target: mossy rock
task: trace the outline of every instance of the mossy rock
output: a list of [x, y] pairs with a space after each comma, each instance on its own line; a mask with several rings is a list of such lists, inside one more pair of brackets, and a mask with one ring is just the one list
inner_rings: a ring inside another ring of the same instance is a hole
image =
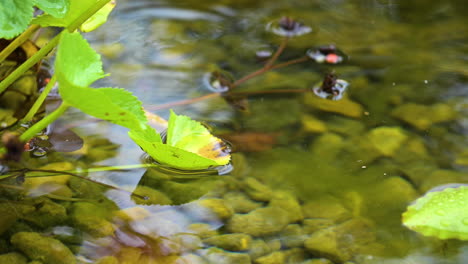
[[19, 232], [11, 237], [11, 243], [31, 259], [34, 260], [38, 260], [48, 264], [61, 264], [65, 263], [70, 264], [75, 264], [76, 260], [72, 252], [63, 244], [58, 240], [48, 237], [43, 236], [38, 233], [30, 232]]

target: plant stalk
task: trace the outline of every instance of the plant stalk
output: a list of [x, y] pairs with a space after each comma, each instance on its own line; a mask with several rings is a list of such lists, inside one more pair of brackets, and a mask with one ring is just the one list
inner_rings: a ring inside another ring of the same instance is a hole
[[27, 142], [28, 141], [35, 136], [41, 131], [47, 127], [48, 125], [52, 123], [57, 119], [68, 109], [69, 105], [64, 102], [62, 102], [62, 104], [56, 109], [51, 113], [29, 128], [20, 136], [20, 140], [23, 142]]
[[42, 92], [26, 115], [22, 120], [23, 123], [31, 121], [34, 117], [38, 110], [45, 100], [47, 96], [53, 87], [56, 81], [56, 75], [53, 75], [52, 77]]
[[75, 30], [90, 17], [99, 10], [111, 0], [99, 0], [90, 8], [77, 18], [65, 29], [61, 33], [56, 36], [37, 52], [17, 68], [0, 83], [0, 95], [15, 81], [29, 69], [47, 55], [58, 43], [60, 39], [61, 34], [66, 30], [72, 32]]
[[29, 28], [16, 38], [6, 47], [0, 53], [0, 63], [4, 61], [10, 54], [25, 42], [29, 39], [29, 38], [39, 27], [39, 25], [31, 25]]

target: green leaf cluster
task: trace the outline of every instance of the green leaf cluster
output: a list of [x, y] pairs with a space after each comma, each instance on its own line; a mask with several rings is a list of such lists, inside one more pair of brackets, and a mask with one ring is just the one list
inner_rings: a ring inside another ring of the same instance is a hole
[[416, 231], [426, 236], [433, 236], [442, 239], [453, 239], [468, 240], [468, 185], [460, 185], [458, 186], [451, 186], [439, 191], [431, 191], [422, 197], [415, 201], [415, 203], [409, 206], [403, 216], [403, 224], [412, 230]]
[[34, 7], [35, 6], [42, 10], [50, 16], [59, 19], [64, 18], [68, 12], [70, 4], [69, 0], [2, 0], [0, 6], [0, 38], [12, 38], [24, 31], [31, 21], [33, 17]]
[[70, 33], [64, 32], [61, 38], [55, 63], [56, 75], [59, 86], [59, 92], [65, 104], [75, 107], [88, 114], [131, 129], [128, 135], [145, 151], [158, 162], [171, 167], [190, 170], [195, 169], [204, 169], [229, 163], [230, 159], [229, 151], [222, 141], [211, 134], [206, 127], [186, 116], [179, 116], [171, 111], [167, 134], [166, 144], [162, 140], [160, 134], [147, 124], [147, 120], [140, 101], [129, 92], [119, 88], [93, 88], [89, 87], [93, 82], [105, 76], [99, 54], [94, 51], [80, 33]]
[[[29, 24], [36, 24], [45, 27], [49, 26], [62, 27], [68, 27], [94, 6], [98, 0], [1, 0], [0, 5], [0, 38], [5, 38], [9, 39], [14, 37], [23, 32]], [[80, 29], [84, 32], [92, 31], [107, 21], [107, 17], [115, 5], [115, 0], [108, 3], [92, 16], [81, 24]], [[34, 6], [42, 10], [45, 14], [33, 18]]]

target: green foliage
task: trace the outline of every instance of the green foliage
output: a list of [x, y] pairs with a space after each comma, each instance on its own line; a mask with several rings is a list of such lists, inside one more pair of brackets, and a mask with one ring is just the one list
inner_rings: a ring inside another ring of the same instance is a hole
[[80, 30], [83, 32], [89, 32], [94, 30], [106, 22], [109, 15], [116, 5], [116, 1], [111, 1], [108, 3], [92, 16], [80, 26]]
[[[62, 27], [67, 27], [89, 9], [96, 4], [97, 0], [69, 0], [70, 6], [68, 10], [64, 16], [58, 17], [51, 14], [45, 14], [35, 18], [32, 21], [33, 24], [37, 24], [43, 27], [51, 26]], [[104, 20], [101, 24], [105, 22]]]
[[68, 12], [69, 8], [70, 5], [69, 0], [36, 0], [36, 3], [37, 7], [44, 11], [45, 13], [49, 14], [54, 17], [61, 18], [63, 18], [66, 14]]
[[1, 0], [0, 9], [0, 38], [12, 38], [24, 31], [28, 25], [32, 18], [33, 12], [34, 0]]
[[132, 129], [141, 129], [146, 122], [146, 118], [142, 109], [140, 101], [129, 92], [118, 88], [101, 88], [99, 89], [87, 87], [96, 80], [106, 76], [103, 72], [100, 57], [89, 45], [85, 39], [78, 33], [72, 33], [64, 32], [61, 38], [57, 54], [55, 65], [56, 74], [59, 85], [59, 91], [65, 103], [75, 107], [88, 114], [126, 127]]
[[185, 116], [178, 116], [172, 110], [168, 126], [166, 145], [161, 141], [160, 137], [155, 130], [149, 127], [143, 131], [133, 130], [129, 132], [129, 136], [146, 152], [154, 159], [162, 164], [175, 168], [189, 170], [206, 169], [210, 167], [224, 165], [230, 161], [230, 157], [229, 153], [224, 151], [222, 141], [210, 134], [208, 130], [199, 123]]
[[407, 210], [403, 215], [403, 224], [409, 228], [426, 236], [433, 236], [442, 239], [449, 239], [454, 238], [464, 240], [468, 240], [468, 186], [461, 186], [456, 188], [446, 188], [441, 191], [433, 191], [418, 199], [414, 204], [409, 206]]

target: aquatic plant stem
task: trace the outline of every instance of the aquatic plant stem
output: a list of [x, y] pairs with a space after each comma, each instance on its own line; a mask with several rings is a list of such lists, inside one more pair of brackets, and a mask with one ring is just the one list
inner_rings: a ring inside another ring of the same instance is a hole
[[41, 26], [37, 25], [31, 25], [29, 28], [11, 42], [10, 42], [8, 46], [3, 49], [0, 53], [0, 63], [4, 61], [10, 54], [25, 42], [29, 39], [29, 37]]
[[231, 85], [231, 89], [233, 89], [239, 85], [251, 79], [268, 71], [272, 68], [273, 65], [284, 50], [286, 48], [289, 38], [285, 37], [281, 43], [279, 47], [273, 55], [271, 59], [260, 69], [247, 75], [236, 81]]
[[274, 65], [270, 68], [271, 70], [286, 67], [291, 65], [300, 63], [305, 62], [311, 59], [307, 56], [303, 56], [305, 57], [302, 57], [288, 61]]
[[52, 123], [62, 115], [69, 107], [69, 105], [63, 102], [62, 103], [57, 109], [56, 109], [51, 113], [29, 128], [20, 136], [20, 140], [23, 142], [27, 142], [28, 141], [35, 136], [41, 131], [47, 127], [48, 125]]
[[264, 67], [265, 68], [269, 68], [275, 63], [278, 58], [282, 53], [286, 47], [289, 39], [288, 37], [284, 37], [279, 47], [273, 55], [270, 60], [268, 60]]
[[47, 84], [45, 88], [42, 92], [26, 115], [22, 120], [23, 123], [31, 121], [38, 110], [45, 100], [47, 96], [55, 84], [56, 80], [56, 75], [53, 75], [49, 82]]
[[51, 40], [43, 47], [36, 53], [23, 63], [17, 68], [0, 83], [0, 95], [15, 81], [29, 69], [47, 55], [58, 43], [60, 39], [61, 34], [65, 31], [73, 32], [83, 23], [90, 17], [99, 10], [111, 0], [98, 0], [92, 7], [87, 10], [77, 18], [65, 29]]

